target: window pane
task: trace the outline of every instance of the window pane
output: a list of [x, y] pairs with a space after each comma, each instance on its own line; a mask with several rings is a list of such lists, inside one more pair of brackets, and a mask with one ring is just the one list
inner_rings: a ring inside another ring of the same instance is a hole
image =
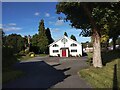
[[53, 47], [58, 47], [58, 45], [56, 44], [54, 44]]
[[53, 50], [53, 53], [55, 53], [59, 52], [59, 50]]
[[76, 51], [78, 50], [75, 49], [71, 50], [71, 52], [78, 52]]
[[72, 42], [71, 46], [77, 46], [77, 44], [73, 43]]

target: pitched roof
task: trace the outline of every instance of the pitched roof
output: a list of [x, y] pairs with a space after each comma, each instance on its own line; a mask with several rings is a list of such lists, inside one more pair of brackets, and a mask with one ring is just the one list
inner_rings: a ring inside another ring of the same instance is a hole
[[74, 42], [75, 43], [80, 44], [82, 44], [72, 39], [67, 37], [67, 36], [64, 35], [64, 36], [50, 44], [49, 46], [50, 46], [54, 44], [60, 40], [63, 40], [61, 39], [66, 38]]

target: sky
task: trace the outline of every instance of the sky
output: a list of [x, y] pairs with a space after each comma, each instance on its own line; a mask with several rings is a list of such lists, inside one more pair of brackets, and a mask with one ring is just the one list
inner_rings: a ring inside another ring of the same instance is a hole
[[51, 34], [53, 39], [56, 40], [60, 38], [64, 35], [64, 32], [67, 32], [69, 38], [72, 34], [76, 37], [76, 38], [78, 42], [83, 42], [90, 41], [90, 37], [85, 37], [79, 36], [79, 35], [81, 31], [80, 29], [76, 29], [71, 27], [70, 24], [70, 22], [65, 22], [62, 20], [58, 20], [58, 17], [65, 17], [65, 15], [63, 14], [56, 14], [56, 6], [57, 2], [2, 2], [2, 24], [0, 24], [0, 28], [2, 26], [3, 29], [6, 35], [8, 35], [14, 33], [19, 34], [23, 36], [27, 35], [31, 35], [31, 36], [37, 33], [38, 33], [38, 29], [39, 23], [41, 20], [42, 19], [44, 20], [45, 28], [50, 28]]

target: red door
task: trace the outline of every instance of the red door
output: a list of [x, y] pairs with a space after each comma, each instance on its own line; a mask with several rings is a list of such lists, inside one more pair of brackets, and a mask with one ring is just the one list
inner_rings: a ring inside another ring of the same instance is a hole
[[66, 50], [62, 50], [62, 57], [66, 57]]

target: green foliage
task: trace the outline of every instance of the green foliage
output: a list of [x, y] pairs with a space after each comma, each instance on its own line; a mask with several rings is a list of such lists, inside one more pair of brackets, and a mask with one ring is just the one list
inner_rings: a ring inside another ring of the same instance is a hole
[[32, 46], [37, 46], [38, 42], [38, 34], [34, 34], [36, 35], [33, 35], [31, 43], [32, 43]]
[[19, 52], [20, 57], [21, 56], [25, 55], [25, 50], [23, 50]]
[[76, 41], [77, 41], [75, 36], [73, 35], [72, 34], [70, 38]]
[[24, 49], [28, 47], [28, 37], [26, 36], [23, 37], [24, 45]]
[[31, 56], [33, 53], [35, 57], [35, 53], [33, 52], [29, 52], [29, 56]]
[[68, 37], [67, 32], [64, 32], [64, 35]]
[[9, 81], [15, 80], [15, 79], [24, 75], [25, 74], [21, 71], [17, 70], [11, 70], [13, 69], [10, 70], [9, 68], [9, 70], [2, 73], [2, 83], [7, 83]]
[[54, 41], [51, 36], [50, 29], [49, 28], [45, 29], [44, 22], [44, 20], [42, 19], [39, 24], [39, 30], [38, 28], [39, 33], [34, 35], [33, 36], [31, 40], [31, 46], [30, 51], [37, 53], [35, 54], [42, 53], [48, 53], [48, 45], [52, 43]]
[[26, 56], [29, 52], [29, 49], [27, 49], [29, 48], [25, 49], [25, 54]]
[[38, 45], [40, 52], [41, 53], [46, 53], [47, 51], [48, 44], [48, 40], [46, 36], [41, 36], [43, 35], [40, 36], [39, 34], [39, 37], [38, 42], [39, 40]]
[[45, 29], [44, 24], [44, 20], [42, 19], [39, 24], [39, 30], [38, 28], [39, 34], [37, 35], [35, 35], [35, 39], [37, 39], [37, 42], [33, 43], [38, 45], [34, 45], [37, 46], [39, 49], [39, 53], [46, 53], [47, 51], [48, 43], [48, 39], [47, 38]]
[[[95, 25], [94, 25], [95, 23], [99, 30], [98, 32], [102, 35], [106, 35], [109, 31], [110, 28], [113, 28], [113, 25], [115, 25], [115, 27], [119, 27], [120, 11], [118, 8], [120, 8], [120, 3], [108, 3], [110, 2], [102, 3], [90, 3], [74, 2], [62, 2], [58, 3], [56, 7], [58, 15], [60, 13], [64, 13], [66, 15], [65, 20], [70, 20], [71, 24], [71, 26], [80, 29], [78, 28], [82, 29], [82, 31], [80, 35], [86, 36], [90, 36], [93, 32], [92, 29], [93, 29]], [[116, 30], [115, 32], [114, 29], [110, 29], [114, 31], [116, 34]]]
[[2, 47], [2, 64], [3, 68], [6, 67], [10, 67], [11, 66], [18, 61], [14, 54], [14, 50], [13, 52], [14, 49], [10, 47]]
[[44, 24], [44, 20], [42, 19], [39, 24], [39, 30], [38, 28], [39, 34], [39, 35], [43, 35], [44, 37], [45, 33], [45, 29]]
[[86, 48], [88, 44], [88, 47], [93, 47], [93, 42], [92, 42], [86, 41], [88, 42], [82, 43], [83, 48]]
[[115, 83], [114, 80], [114, 71], [115, 73], [114, 69], [114, 65], [118, 63], [116, 62], [120, 60], [120, 59], [114, 59], [113, 61], [108, 63], [105, 67], [101, 68], [95, 68], [91, 67], [87, 69], [80, 70], [79, 75], [82, 77], [91, 84], [93, 88], [113, 88], [113, 83]]
[[30, 50], [36, 53], [48, 53], [48, 45], [52, 43], [54, 41], [51, 36], [50, 29], [49, 28], [45, 29], [44, 24], [44, 20], [42, 19], [39, 24], [39, 30], [38, 28], [39, 34], [37, 34], [33, 35], [32, 40], [32, 48], [31, 46], [32, 50]]
[[[85, 80], [89, 82], [93, 87], [98, 88], [113, 88], [113, 83], [117, 83], [118, 82], [118, 86], [120, 86], [119, 79], [120, 81], [119, 77], [119, 73], [118, 75], [119, 71], [119, 67], [118, 63], [119, 64], [118, 62], [120, 61], [120, 50], [118, 50], [114, 51], [104, 52], [102, 53], [103, 63], [106, 64], [103, 68], [97, 68], [97, 69], [93, 67], [87, 68], [89, 69], [84, 69], [79, 72], [80, 76], [83, 76], [81, 77], [85, 78]], [[117, 65], [118, 66], [116, 71], [117, 75], [118, 76], [116, 76], [118, 81], [114, 81], [115, 80], [114, 75], [116, 74], [114, 74], [115, 72], [114, 67], [116, 63]], [[88, 58], [91, 58], [92, 57], [92, 53], [88, 53]]]
[[52, 38], [51, 33], [49, 28], [47, 28], [46, 31], [46, 35], [48, 40], [48, 44], [54, 43], [53, 42], [54, 40]]
[[22, 35], [13, 34], [11, 34], [7, 36], [6, 35], [5, 46], [8, 46], [14, 49], [13, 51], [15, 52], [13, 53], [17, 53], [24, 49], [24, 41], [22, 37], [20, 36]]

